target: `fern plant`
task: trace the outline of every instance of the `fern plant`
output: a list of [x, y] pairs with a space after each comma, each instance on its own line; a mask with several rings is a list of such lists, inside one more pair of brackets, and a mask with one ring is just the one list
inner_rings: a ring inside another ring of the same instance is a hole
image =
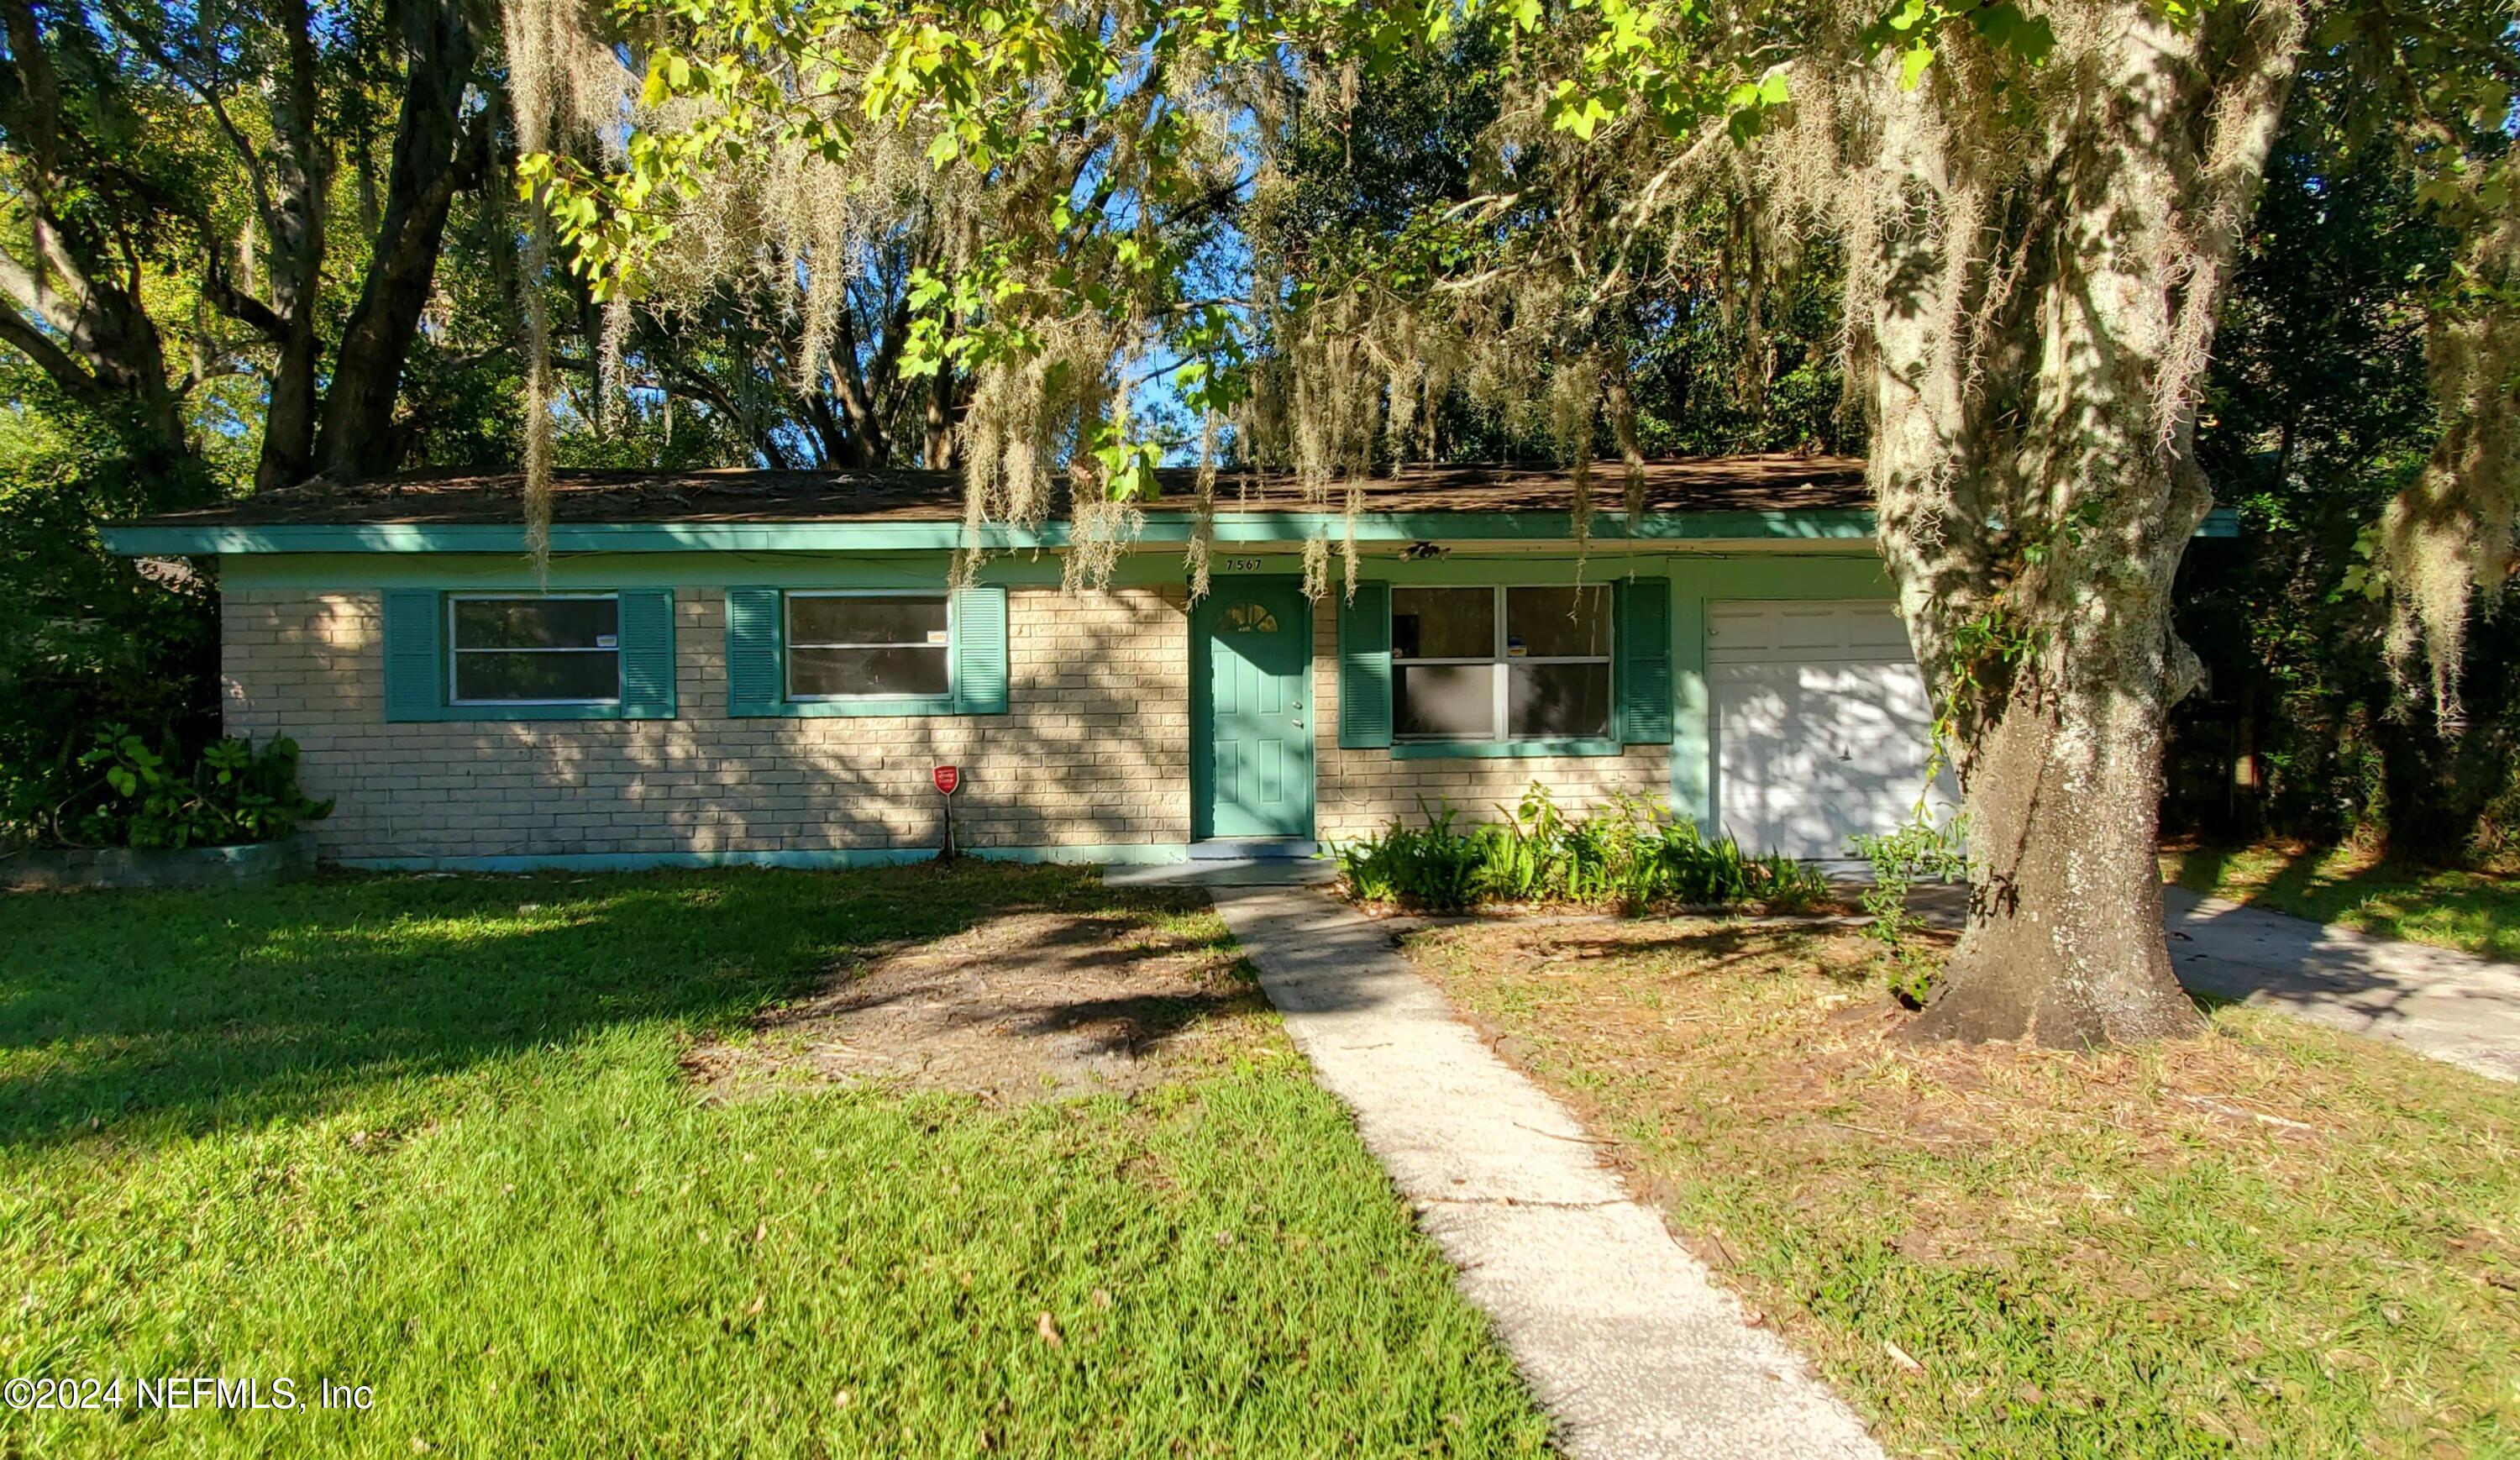
[[1659, 905], [1732, 907], [1758, 902], [1773, 911], [1800, 910], [1827, 899], [1827, 884], [1818, 870], [1782, 854], [1749, 855], [1729, 837], [1709, 839], [1691, 822], [1677, 819], [1643, 798], [1619, 795], [1588, 816], [1568, 817], [1545, 786], [1535, 782], [1515, 807], [1498, 806], [1502, 821], [1463, 829], [1454, 808], [1420, 806], [1422, 826], [1394, 825], [1335, 848], [1350, 896], [1429, 911], [1457, 911], [1488, 902], [1564, 902], [1618, 906], [1634, 915]]

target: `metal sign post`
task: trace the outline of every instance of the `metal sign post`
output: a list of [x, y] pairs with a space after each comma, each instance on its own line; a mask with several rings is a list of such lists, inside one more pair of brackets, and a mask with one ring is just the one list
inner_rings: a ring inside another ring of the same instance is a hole
[[931, 782], [941, 798], [944, 810], [944, 835], [938, 860], [949, 861], [958, 855], [951, 808], [953, 796], [959, 788], [960, 781], [959, 766], [941, 763], [931, 768]]

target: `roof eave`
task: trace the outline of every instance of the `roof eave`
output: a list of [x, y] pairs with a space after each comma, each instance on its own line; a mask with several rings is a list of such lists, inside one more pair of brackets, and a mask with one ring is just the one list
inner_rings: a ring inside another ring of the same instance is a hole
[[[527, 549], [522, 524], [316, 524], [178, 525], [128, 524], [110, 526], [103, 533], [106, 549], [119, 555], [156, 557], [298, 553], [519, 553]], [[969, 545], [964, 524], [946, 521], [914, 522], [557, 524], [549, 531], [554, 552], [903, 551], [953, 549]], [[1873, 535], [1873, 514], [1861, 510], [1649, 513], [1631, 525], [1623, 513], [1597, 512], [1590, 526], [1592, 539], [1604, 541], [1789, 540], [1859, 540]], [[1360, 515], [1353, 530], [1359, 542], [1572, 541], [1573, 519], [1564, 513], [1406, 513]], [[1221, 514], [1214, 526], [1215, 543], [1255, 545], [1344, 537], [1349, 525], [1339, 514], [1288, 513]], [[1052, 521], [1033, 530], [995, 525], [979, 528], [977, 545], [996, 550], [1066, 547], [1073, 538], [1069, 524]], [[1193, 525], [1186, 516], [1150, 516], [1133, 541], [1146, 545], [1187, 544]]]

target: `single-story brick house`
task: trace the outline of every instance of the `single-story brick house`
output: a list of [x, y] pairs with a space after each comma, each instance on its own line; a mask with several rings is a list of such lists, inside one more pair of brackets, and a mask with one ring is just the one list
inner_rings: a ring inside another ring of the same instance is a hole
[[1847, 835], [1903, 817], [1919, 790], [1931, 714], [1878, 559], [1860, 461], [1763, 455], [1654, 464], [1640, 519], [1604, 506], [1581, 554], [1571, 538], [1572, 479], [1550, 469], [1421, 468], [1372, 483], [1355, 530], [1363, 559], [1356, 592], [1314, 605], [1300, 591], [1303, 542], [1344, 528], [1284, 486], [1225, 484], [1208, 596], [1191, 601], [1182, 550], [1191, 533], [1186, 487], [1155, 506], [1105, 592], [1059, 591], [1064, 526], [984, 529], [992, 554], [973, 586], [951, 587], [952, 555], [965, 536], [956, 479], [922, 472], [562, 474], [545, 579], [526, 558], [518, 478], [452, 475], [281, 492], [112, 527], [108, 546], [125, 555], [215, 557], [222, 599], [224, 715], [230, 734], [298, 741], [306, 790], [338, 806], [315, 830], [324, 856], [357, 865], [491, 869], [746, 863], [839, 865], [926, 855], [942, 826], [931, 766], [962, 768], [954, 817], [965, 848], [1019, 858], [1164, 862], [1226, 847], [1350, 839], [1442, 802], [1481, 815], [1540, 780], [1569, 808], [1633, 792], [1764, 850], [1840, 856]]

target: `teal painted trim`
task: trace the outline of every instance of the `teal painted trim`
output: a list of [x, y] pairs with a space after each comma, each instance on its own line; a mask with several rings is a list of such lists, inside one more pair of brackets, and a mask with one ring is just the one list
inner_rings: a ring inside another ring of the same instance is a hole
[[1361, 582], [1352, 596], [1337, 608], [1337, 744], [1343, 749], [1383, 749], [1393, 740], [1393, 694], [1391, 594], [1387, 582]]
[[389, 723], [433, 721], [441, 718], [446, 670], [441, 641], [444, 631], [442, 595], [430, 588], [386, 589], [381, 596], [383, 718]]
[[[1318, 829], [1318, 713], [1311, 718], [1316, 729], [1305, 730], [1305, 706], [1317, 695], [1313, 608], [1298, 577], [1246, 577], [1219, 587], [1190, 611], [1190, 640], [1192, 836], [1199, 841], [1287, 837], [1312, 838]], [[1219, 798], [1216, 768], [1217, 691], [1221, 670], [1230, 685], [1245, 670], [1255, 677], [1241, 681], [1240, 694], [1261, 695], [1263, 679], [1274, 680], [1294, 712], [1294, 723], [1280, 726], [1269, 740], [1284, 753], [1282, 772], [1289, 798], [1283, 806], [1266, 811]], [[1231, 606], [1254, 602], [1281, 616], [1282, 625], [1275, 644], [1284, 658], [1273, 664], [1235, 655], [1221, 661], [1216, 651], [1218, 621]], [[1228, 825], [1219, 826], [1221, 810], [1229, 811]], [[1300, 807], [1292, 798], [1300, 791]]]
[[1673, 740], [1673, 690], [1670, 628], [1671, 582], [1667, 577], [1640, 575], [1616, 581], [1613, 593], [1614, 649], [1613, 724], [1615, 737], [1625, 746], [1667, 745]]
[[824, 701], [785, 701], [746, 712], [747, 717], [818, 718], [823, 717], [864, 717], [952, 715], [957, 709], [951, 695], [943, 697], [928, 696], [891, 697]]
[[571, 721], [672, 717], [668, 716], [645, 716], [630, 714], [620, 701], [591, 704], [550, 705], [444, 704], [433, 718], [448, 722], [482, 721]]
[[[683, 589], [759, 586], [785, 589], [889, 589], [941, 592], [952, 580], [951, 553], [726, 552], [718, 553], [593, 553], [554, 557], [548, 578], [538, 578], [523, 554], [402, 554], [308, 553], [228, 557], [221, 562], [222, 587], [310, 590], [376, 589], [409, 586], [459, 588], [464, 591], [522, 591], [666, 587]], [[980, 566], [980, 582], [1012, 587], [1058, 588], [1062, 582], [1063, 562], [1048, 553], [1001, 555]], [[1187, 579], [1182, 562], [1170, 553], [1147, 553], [1121, 559], [1112, 580], [1117, 587], [1179, 586]], [[1295, 563], [1293, 555], [1272, 555], [1278, 562]]]
[[784, 634], [784, 597], [777, 588], [746, 585], [724, 590], [728, 695], [727, 714], [735, 718], [766, 716], [781, 712], [785, 699], [785, 678], [782, 641]]
[[[553, 553], [897, 552], [958, 550], [972, 544], [993, 551], [1064, 548], [1071, 538], [1067, 524], [1051, 522], [1034, 530], [992, 525], [971, 537], [959, 522], [881, 522], [876, 523], [557, 524], [550, 534]], [[108, 526], [101, 535], [108, 552], [128, 556], [203, 556], [334, 553], [370, 554], [472, 553], [510, 555], [526, 551], [522, 525], [290, 525], [255, 526]], [[1869, 510], [1809, 512], [1724, 512], [1649, 514], [1633, 526], [1616, 511], [1597, 513], [1590, 535], [1595, 542], [1775, 541], [1836, 542], [1869, 540], [1877, 527]], [[1361, 515], [1354, 525], [1359, 542], [1573, 541], [1570, 514], [1410, 513]], [[1214, 541], [1226, 544], [1295, 543], [1345, 536], [1349, 526], [1339, 515], [1321, 513], [1228, 513], [1216, 519]], [[1166, 514], [1149, 517], [1137, 541], [1151, 546], [1183, 545], [1192, 538], [1189, 519]], [[2195, 535], [2212, 538], [2238, 537], [2243, 527], [2235, 511], [2221, 507], [2210, 512]]]
[[1709, 836], [1720, 832], [1713, 819], [1718, 756], [1707, 670], [1707, 604], [1732, 601], [1894, 600], [1896, 591], [1880, 559], [1870, 556], [1762, 553], [1728, 556], [1677, 556], [1669, 561], [1674, 594], [1672, 655], [1674, 716], [1670, 779], [1673, 813], [1690, 818]]
[[954, 589], [949, 596], [949, 707], [952, 712], [969, 715], [1003, 715], [1010, 710], [1011, 660], [1009, 624], [1009, 594], [1005, 586], [981, 584]]
[[1711, 830], [1713, 817], [1711, 707], [1707, 675], [1705, 602], [1688, 577], [1678, 579], [1672, 599], [1671, 663], [1674, 707], [1670, 769], [1673, 813], [1696, 822], [1702, 830]]
[[[507, 874], [547, 871], [608, 872], [759, 867], [811, 870], [841, 870], [909, 864], [935, 859], [933, 846], [741, 852], [559, 853], [552, 854], [347, 858], [337, 864], [359, 870], [389, 872], [457, 872]], [[965, 848], [977, 859], [1031, 864], [1117, 865], [1166, 865], [1189, 861], [1188, 844], [1081, 844], [1029, 846]]]
[[675, 719], [678, 702], [678, 662], [675, 639], [676, 619], [672, 589], [623, 589], [616, 594], [619, 611], [617, 637], [620, 717], [627, 719]]
[[[1382, 582], [1400, 586], [1458, 586], [1604, 584], [1632, 576], [1661, 576], [1669, 570], [1670, 558], [1665, 554], [1639, 555], [1622, 552], [1606, 552], [1589, 557], [1533, 553], [1454, 554], [1427, 560], [1403, 560], [1395, 557], [1366, 558], [1360, 568], [1360, 582]], [[1804, 550], [1787, 550], [1796, 556]]]
[[1709, 600], [1820, 600], [1895, 598], [1895, 588], [1877, 555], [1758, 554], [1720, 556], [1679, 556], [1669, 561], [1675, 596], [1693, 596]]
[[[943, 522], [799, 524], [566, 524], [551, 527], [551, 552], [673, 552], [956, 550], [971, 544], [995, 551], [1065, 547], [1071, 538], [1067, 524], [1053, 522], [1031, 530], [993, 525], [971, 535], [962, 524]], [[108, 551], [128, 556], [211, 556], [285, 553], [523, 553], [526, 543], [522, 524], [341, 525], [290, 524], [255, 526], [111, 526], [102, 533]], [[1618, 513], [1597, 514], [1591, 535], [1595, 540], [1869, 539], [1874, 516], [1864, 510], [1804, 513], [1732, 512], [1651, 515], [1633, 531]], [[1413, 513], [1361, 515], [1353, 526], [1358, 541], [1573, 540], [1571, 514]], [[1220, 513], [1213, 537], [1217, 543], [1289, 543], [1347, 535], [1349, 524], [1335, 513]], [[1151, 516], [1137, 540], [1149, 545], [1187, 544], [1192, 529], [1188, 517]]]
[[[1592, 521], [1591, 539], [1603, 542], [1743, 539], [1870, 539], [1876, 524], [1872, 512], [1860, 510], [1799, 513], [1746, 512], [1649, 514], [1632, 530], [1623, 513], [1599, 512]], [[1574, 541], [1574, 522], [1570, 513], [1414, 513], [1360, 515], [1354, 531], [1358, 541]], [[1294, 542], [1345, 536], [1348, 524], [1337, 514], [1296, 513], [1230, 515], [1219, 513], [1215, 540], [1230, 543]], [[1149, 521], [1148, 540], [1187, 540], [1187, 522], [1177, 525], [1182, 537], [1156, 538]]]
[[1393, 741], [1389, 753], [1394, 760], [1516, 758], [1615, 755], [1622, 753], [1621, 742], [1611, 738], [1575, 738], [1567, 739], [1460, 742], [1422, 742]]
[[1190, 861], [1189, 844], [1081, 844], [1019, 847], [970, 847], [971, 854], [986, 859], [1023, 863], [1076, 865], [1170, 865]]
[[[538, 578], [522, 554], [293, 554], [229, 557], [221, 562], [221, 585], [228, 589], [331, 590], [417, 587], [467, 591], [626, 590], [639, 587], [941, 590], [951, 579], [952, 556], [945, 553], [585, 553], [553, 558], [548, 578]], [[1419, 561], [1369, 556], [1362, 565], [1362, 580], [1422, 585], [1602, 583], [1632, 575], [1661, 575], [1669, 571], [1670, 557], [1607, 550], [1579, 558], [1568, 544], [1501, 544], [1507, 550]], [[981, 582], [1013, 588], [1058, 588], [1063, 565], [1058, 555], [1004, 555], [981, 566]], [[1125, 556], [1117, 566], [1112, 585], [1123, 588], [1179, 588], [1187, 582], [1185, 565], [1169, 551]], [[1283, 576], [1300, 570], [1299, 554], [1274, 548], [1249, 556], [1261, 568], [1214, 571], [1215, 588], [1256, 577]], [[1761, 561], [1846, 554], [1846, 548], [1797, 545], [1764, 551]]]

